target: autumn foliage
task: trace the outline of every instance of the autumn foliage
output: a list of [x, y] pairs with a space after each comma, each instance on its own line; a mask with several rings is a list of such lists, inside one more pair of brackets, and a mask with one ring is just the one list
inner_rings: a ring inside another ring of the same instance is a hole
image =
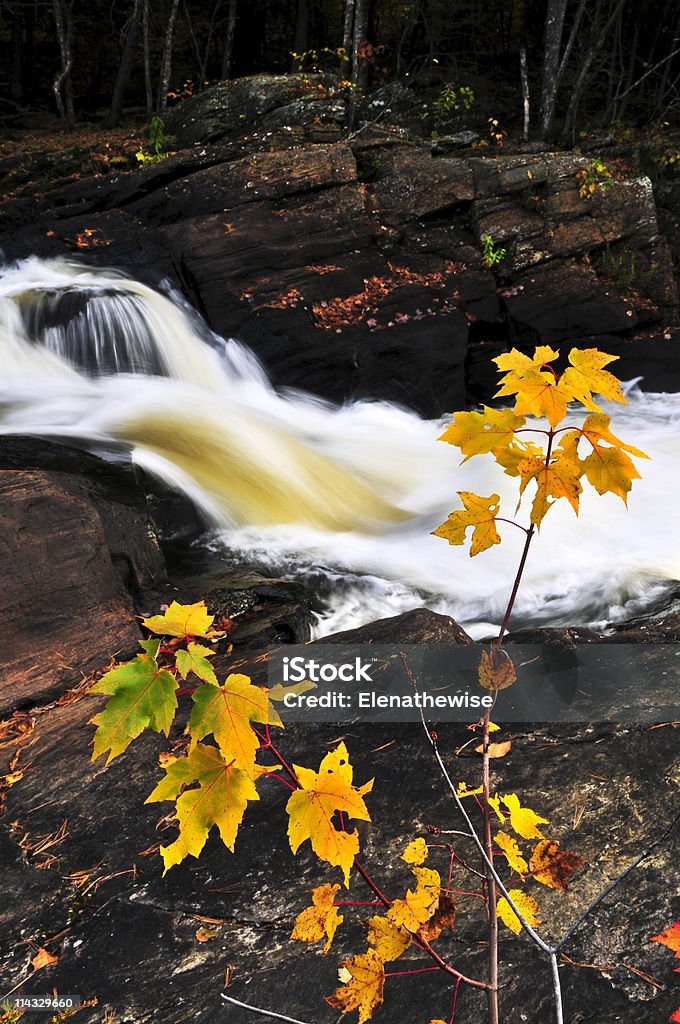
[[[294, 855], [307, 843], [319, 859], [339, 871], [338, 879], [313, 888], [310, 903], [299, 911], [290, 938], [307, 943], [321, 943], [327, 955], [353, 901], [338, 900], [342, 882], [349, 888], [353, 870], [374, 894], [373, 913], [365, 919], [366, 949], [340, 961], [339, 985], [326, 1001], [342, 1014], [357, 1011], [359, 1024], [367, 1022], [382, 1004], [389, 964], [409, 952], [447, 973], [455, 984], [452, 1011], [444, 1014], [452, 1022], [460, 982], [486, 992], [490, 1021], [498, 1021], [497, 923], [518, 935], [523, 929], [555, 963], [560, 944], [548, 947], [535, 930], [541, 924], [540, 887], [563, 892], [585, 861], [548, 834], [549, 821], [515, 794], [491, 786], [490, 761], [507, 755], [512, 741], [490, 742], [498, 728], [489, 716], [470, 726], [482, 764], [482, 780], [452, 781], [439, 761], [468, 832], [457, 832], [475, 843], [481, 855], [480, 870], [469, 865], [432, 825], [430, 841], [419, 835], [399, 855], [411, 874], [403, 891], [386, 893], [357, 859], [361, 841], [355, 822], [370, 822], [367, 798], [374, 780], [357, 785], [344, 741], [322, 755], [318, 768], [288, 763], [272, 737], [284, 727], [275, 706], [289, 691], [310, 687], [258, 687], [245, 675], [231, 674], [220, 684], [212, 665], [213, 645], [222, 636], [203, 602], [186, 606], [173, 602], [164, 613], [142, 620], [150, 635], [135, 658], [110, 669], [92, 689], [109, 697], [105, 708], [96, 715], [93, 760], [107, 753], [107, 763], [121, 754], [145, 728], [168, 735], [178, 709], [178, 693], [192, 694], [185, 752], [163, 758], [165, 773], [146, 802], [174, 802], [177, 837], [160, 850], [166, 871], [190, 856], [198, 858], [213, 827], [231, 852], [249, 803], [259, 800], [259, 788], [276, 778], [290, 790], [285, 809], [288, 839]], [[593, 349], [570, 352], [563, 372], [554, 369], [560, 353], [543, 345], [531, 357], [514, 350], [495, 359], [503, 375], [497, 397], [513, 400], [513, 407], [456, 413], [441, 439], [461, 450], [464, 461], [476, 455], [491, 455], [506, 474], [518, 480], [518, 505], [507, 514], [497, 493], [486, 496], [460, 491], [462, 505], [434, 533], [452, 544], [463, 544], [471, 529], [471, 556], [501, 543], [500, 525], [509, 521], [525, 532], [525, 547], [498, 639], [481, 655], [479, 684], [494, 693], [514, 684], [518, 674], [502, 643], [531, 540], [554, 504], [564, 497], [577, 514], [584, 483], [625, 500], [638, 473], [632, 459], [647, 456], [618, 438], [593, 396], [625, 403], [619, 381], [605, 368], [615, 358]], [[456, 966], [449, 938], [456, 925], [458, 893], [453, 871], [471, 871], [480, 899], [482, 936], [488, 931], [489, 980], [469, 977]], [[678, 953], [678, 925], [653, 938]], [[569, 403], [580, 403], [588, 413], [580, 424], [567, 417]], [[525, 501], [530, 501], [527, 526], [513, 519]], [[435, 733], [428, 733], [436, 754]], [[556, 1005], [561, 1006], [557, 979]]]

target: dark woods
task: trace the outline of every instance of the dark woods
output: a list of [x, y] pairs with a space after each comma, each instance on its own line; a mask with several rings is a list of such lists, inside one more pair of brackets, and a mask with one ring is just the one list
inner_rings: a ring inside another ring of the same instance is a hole
[[579, 130], [624, 125], [640, 126], [680, 120], [680, 4], [671, 0], [257, 0], [0, 0], [0, 121], [5, 129], [24, 124], [27, 113], [53, 111], [67, 128], [78, 120], [97, 119], [115, 127], [125, 110], [148, 121], [184, 94], [194, 93], [219, 80], [262, 72], [325, 71], [345, 82], [349, 109], [360, 106], [367, 94], [390, 82], [409, 84], [464, 116], [466, 126], [494, 116], [512, 133], [521, 133], [529, 97], [530, 135], [573, 143]]

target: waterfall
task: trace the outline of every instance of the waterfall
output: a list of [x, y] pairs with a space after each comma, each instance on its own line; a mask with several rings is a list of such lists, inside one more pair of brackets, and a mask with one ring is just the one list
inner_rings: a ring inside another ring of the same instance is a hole
[[[451, 548], [429, 533], [458, 503], [456, 491], [498, 492], [514, 508], [517, 486], [486, 457], [458, 466], [455, 450], [436, 441], [442, 426], [384, 402], [359, 402], [337, 407], [302, 392], [276, 393], [253, 354], [236, 341], [217, 338], [178, 294], [154, 289], [113, 270], [91, 268], [64, 260], [41, 261], [34, 258], [0, 272], [0, 432], [32, 434], [130, 447], [134, 461], [187, 495], [202, 509], [208, 522], [205, 542], [219, 559], [225, 551], [295, 577], [315, 580], [328, 605], [318, 630], [321, 634], [422, 605], [451, 614], [481, 635], [502, 614], [522, 543], [520, 531], [507, 527], [502, 544], [470, 561], [467, 549]], [[659, 597], [680, 574], [680, 518], [675, 509], [680, 449], [680, 396], [644, 394], [631, 387], [628, 405], [608, 408], [615, 433], [653, 457], [639, 466], [643, 479], [635, 482], [627, 510], [618, 497], [597, 495], [586, 485], [578, 520], [569, 507], [552, 509], [533, 545], [517, 608], [517, 620], [557, 624], [616, 621], [635, 613]]]

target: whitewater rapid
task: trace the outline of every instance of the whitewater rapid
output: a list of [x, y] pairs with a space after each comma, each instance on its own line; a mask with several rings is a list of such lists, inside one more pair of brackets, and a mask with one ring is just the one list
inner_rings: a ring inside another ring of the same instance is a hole
[[[436, 441], [443, 426], [387, 403], [358, 402], [336, 407], [301, 392], [276, 393], [253, 354], [236, 341], [217, 338], [178, 294], [160, 291], [111, 270], [95, 269], [67, 261], [30, 259], [0, 272], [0, 431], [85, 441], [103, 448], [130, 447], [133, 461], [190, 497], [206, 516], [205, 543], [219, 561], [229, 556], [293, 578], [314, 581], [326, 604], [317, 629], [318, 636], [423, 605], [450, 614], [479, 637], [502, 617], [524, 536], [508, 525], [501, 545], [471, 560], [467, 548], [453, 548], [429, 534], [459, 502], [456, 491], [498, 492], [511, 514], [516, 503], [516, 482], [499, 471], [490, 458], [475, 458], [460, 467], [455, 449]], [[628, 406], [606, 406], [615, 434], [652, 456], [637, 465], [644, 479], [635, 482], [627, 507], [612, 495], [599, 496], [586, 484], [578, 519], [564, 502], [552, 509], [533, 544], [514, 621], [562, 624], [618, 622], [656, 601], [680, 575], [680, 527], [678, 513], [680, 450], [680, 395], [646, 394], [631, 386]]]

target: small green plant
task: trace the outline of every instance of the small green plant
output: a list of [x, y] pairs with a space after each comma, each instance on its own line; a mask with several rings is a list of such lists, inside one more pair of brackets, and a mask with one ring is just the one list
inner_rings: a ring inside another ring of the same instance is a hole
[[440, 125], [462, 111], [469, 111], [474, 104], [474, 92], [469, 86], [456, 86], [452, 83], [446, 83], [434, 103], [434, 115], [436, 123]]
[[343, 47], [331, 48], [329, 46], [316, 49], [310, 49], [299, 53], [291, 51], [291, 56], [295, 64], [295, 70], [299, 73], [322, 73], [336, 68], [339, 59], [343, 68], [349, 61], [349, 57]]
[[496, 246], [491, 235], [487, 234], [482, 237], [482, 261], [484, 266], [488, 269], [492, 269], [502, 262], [506, 255], [506, 249], [500, 246]]
[[595, 158], [589, 165], [578, 172], [576, 176], [579, 183], [579, 196], [585, 201], [592, 199], [598, 189], [604, 191], [613, 185], [613, 174], [611, 169], [601, 158]]
[[148, 147], [142, 146], [135, 154], [137, 161], [142, 165], [156, 162], [171, 154], [167, 150], [167, 143], [166, 128], [164, 119], [158, 115], [154, 115], [151, 120], [149, 127]]

